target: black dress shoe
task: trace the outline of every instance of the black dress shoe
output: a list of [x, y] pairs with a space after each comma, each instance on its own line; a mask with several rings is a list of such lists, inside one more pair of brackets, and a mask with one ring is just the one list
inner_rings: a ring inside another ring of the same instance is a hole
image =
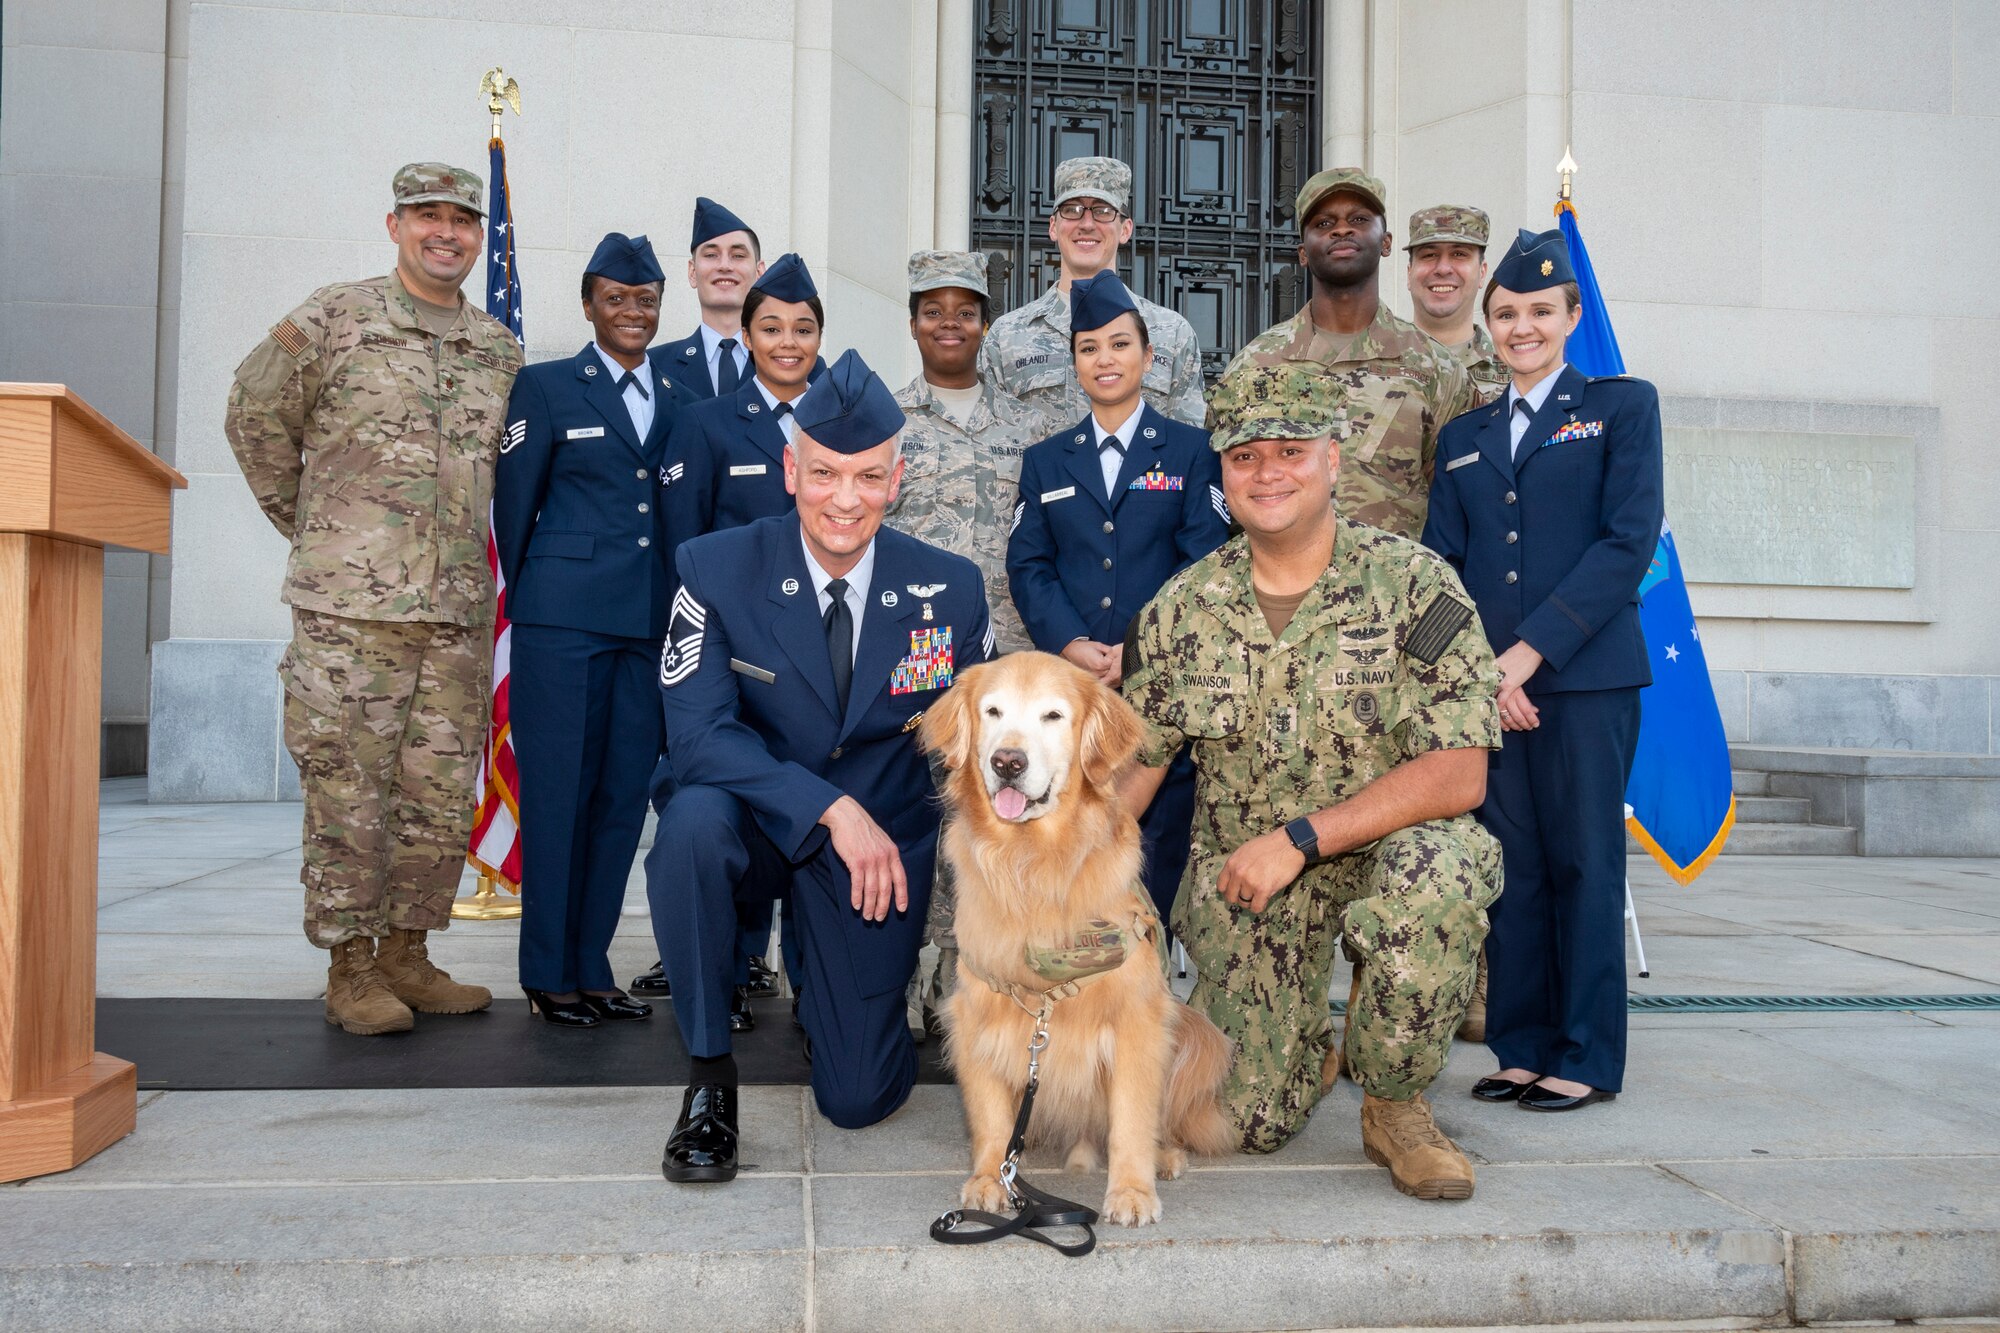
[[1613, 1102], [1618, 1094], [1600, 1089], [1592, 1089], [1581, 1095], [1570, 1095], [1561, 1093], [1537, 1083], [1526, 1089], [1519, 1095], [1518, 1104], [1521, 1109], [1546, 1112], [1570, 1111], [1598, 1102]]
[[748, 987], [738, 986], [733, 989], [728, 1019], [729, 1029], [732, 1033], [743, 1033], [755, 1030], [755, 1017], [750, 1005], [750, 995]]
[[753, 956], [748, 961], [749, 981], [746, 988], [751, 998], [776, 998], [780, 993], [780, 979], [777, 972], [768, 966], [763, 958]]
[[794, 1027], [801, 1031], [805, 1029], [799, 1015], [800, 1003], [800, 996], [795, 992], [790, 1004], [791, 1020]]
[[665, 976], [663, 962], [657, 961], [650, 969], [633, 978], [628, 988], [632, 992], [639, 994], [660, 997], [670, 997], [670, 985]]
[[611, 1021], [647, 1019], [653, 1012], [652, 1006], [621, 995], [599, 996], [584, 992], [583, 1002], [602, 1019]]
[[1470, 1093], [1479, 1100], [1495, 1103], [1502, 1103], [1519, 1099], [1530, 1085], [1496, 1077], [1482, 1077], [1473, 1086]]
[[547, 1021], [558, 1026], [574, 1028], [590, 1028], [600, 1025], [601, 1019], [584, 998], [568, 1001], [560, 1001], [551, 998], [548, 993], [524, 987], [523, 991], [528, 1000], [532, 1014], [538, 1014]]
[[737, 1172], [737, 1090], [718, 1084], [691, 1085], [685, 1092], [681, 1112], [665, 1148], [662, 1165], [664, 1178], [675, 1183], [721, 1182], [733, 1179]]

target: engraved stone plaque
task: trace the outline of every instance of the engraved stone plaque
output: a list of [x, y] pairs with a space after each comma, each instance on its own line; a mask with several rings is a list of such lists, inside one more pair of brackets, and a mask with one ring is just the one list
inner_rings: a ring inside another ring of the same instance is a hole
[[1847, 587], [1910, 588], [1916, 561], [1916, 441], [1907, 437], [1675, 427], [1664, 430], [1665, 506], [1688, 581], [1695, 583]]

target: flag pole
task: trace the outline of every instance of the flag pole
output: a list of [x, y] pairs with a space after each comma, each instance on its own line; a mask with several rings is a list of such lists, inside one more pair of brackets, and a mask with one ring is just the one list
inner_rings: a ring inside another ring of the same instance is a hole
[[[456, 920], [501, 920], [519, 918], [523, 912], [518, 896], [510, 900], [500, 897], [493, 868], [475, 856], [468, 856], [479, 871], [476, 890], [470, 897], [455, 899], [449, 915]], [[504, 153], [501, 131], [503, 112], [509, 105], [518, 117], [521, 113], [518, 83], [496, 66], [483, 76], [479, 89], [492, 119], [489, 148], [496, 156]], [[489, 730], [481, 764], [482, 808], [489, 804], [494, 783], [494, 738]], [[504, 193], [504, 180], [491, 183], [496, 192]], [[503, 609], [498, 615], [497, 628], [505, 626]], [[489, 560], [493, 555], [493, 547], [489, 536]], [[518, 889], [510, 884], [510, 891], [518, 894]]]

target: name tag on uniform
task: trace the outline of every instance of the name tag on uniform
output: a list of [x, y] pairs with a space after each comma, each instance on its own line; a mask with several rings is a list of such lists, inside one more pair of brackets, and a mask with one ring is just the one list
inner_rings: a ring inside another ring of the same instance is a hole
[[1056, 490], [1043, 492], [1040, 496], [1040, 502], [1046, 504], [1062, 499], [1072, 497], [1077, 493], [1074, 485]]
[[565, 439], [572, 440], [604, 437], [605, 428], [601, 426], [569, 429], [566, 433]]
[[767, 684], [775, 683], [775, 674], [770, 671], [750, 664], [739, 659], [731, 658], [729, 664], [731, 670]]
[[729, 475], [733, 477], [742, 476], [758, 476], [765, 475], [767, 471], [767, 464], [756, 464], [752, 465], [740, 465], [730, 466]]
[[1479, 456], [1476, 451], [1458, 457], [1447, 462], [1444, 470], [1448, 472], [1452, 471], [1476, 461]]

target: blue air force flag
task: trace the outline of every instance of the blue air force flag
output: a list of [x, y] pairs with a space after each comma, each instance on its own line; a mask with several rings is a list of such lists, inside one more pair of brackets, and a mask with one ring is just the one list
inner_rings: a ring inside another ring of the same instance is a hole
[[[1641, 720], [1634, 764], [1627, 788], [1628, 829], [1680, 885], [1692, 882], [1721, 850], [1734, 824], [1735, 808], [1728, 747], [1677, 552], [1668, 525], [1664, 524], [1651, 566], [1640, 587], [1641, 621], [1651, 660], [1653, 683], [1641, 692]], [[1582, 316], [1565, 349], [1566, 360], [1588, 376], [1623, 375], [1625, 366], [1570, 202], [1563, 200], [1555, 208], [1580, 293]]]

